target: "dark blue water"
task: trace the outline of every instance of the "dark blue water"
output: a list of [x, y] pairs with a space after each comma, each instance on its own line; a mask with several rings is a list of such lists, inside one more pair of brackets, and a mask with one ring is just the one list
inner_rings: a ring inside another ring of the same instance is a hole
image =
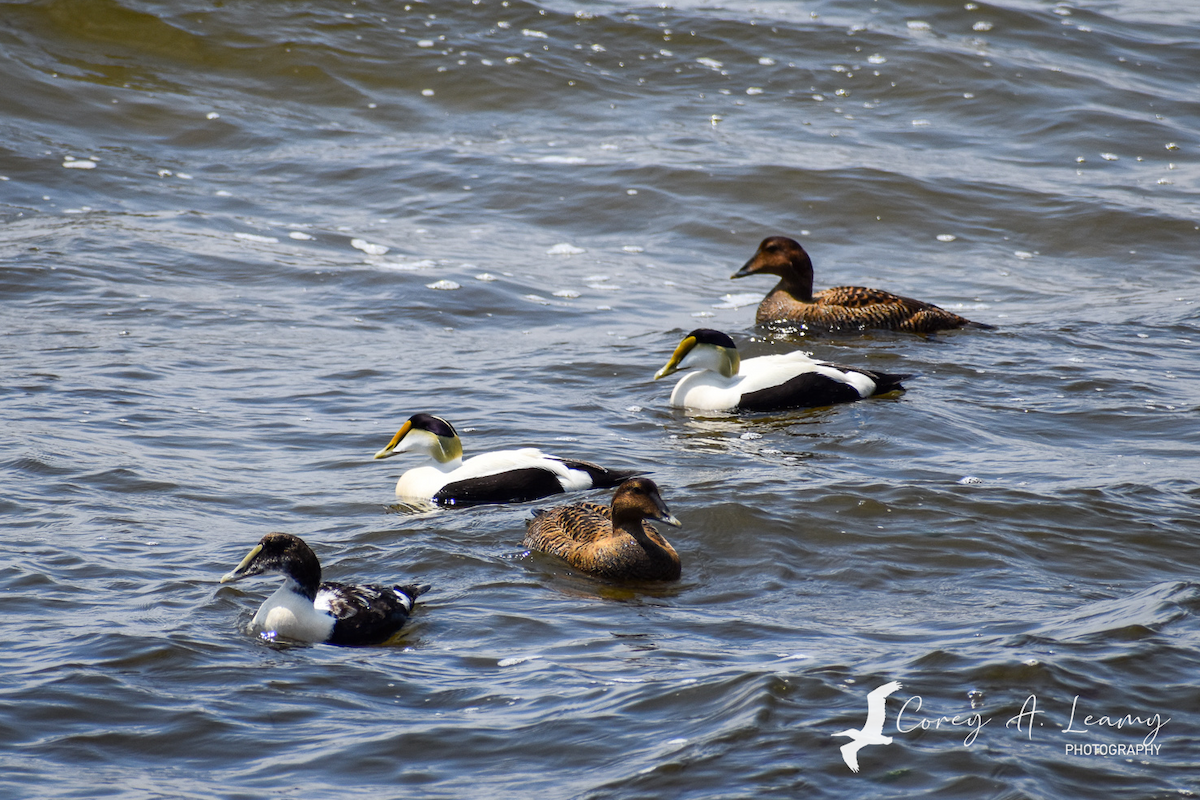
[[[1198, 434], [1200, 12], [1148, 3], [724, 3], [531, 2], [167, 4], [62, 1], [0, 3], [0, 464], [2, 479], [0, 794], [15, 797], [831, 797], [1175, 798], [1200, 793]], [[604, 584], [519, 546], [534, 503], [414, 514], [395, 507], [394, 482], [416, 457], [371, 460], [405, 419], [422, 410], [451, 419], [470, 454], [521, 446], [650, 472], [684, 528], [665, 531], [683, 559], [683, 580], [655, 591]], [[304, 536], [334, 580], [433, 584], [399, 644], [370, 650], [264, 643], [244, 630], [275, 578], [222, 586], [217, 581], [269, 530]], [[667, 408], [672, 380], [650, 380], [685, 333], [700, 326], [729, 332], [745, 357], [800, 348], [818, 357], [914, 376], [905, 394], [827, 409], [750, 416], [696, 415]], [[817, 286], [866, 285], [918, 297], [998, 328], [935, 335], [771, 336], [752, 324], [769, 279], [728, 280], [766, 234], [795, 236], [814, 258]], [[868, 692], [892, 680], [881, 744], [862, 748], [854, 775], [833, 733], [865, 725]]]

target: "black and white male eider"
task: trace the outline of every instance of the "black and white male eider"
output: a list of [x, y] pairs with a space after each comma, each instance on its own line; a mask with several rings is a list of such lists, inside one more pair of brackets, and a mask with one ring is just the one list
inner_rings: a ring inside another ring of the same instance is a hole
[[772, 236], [763, 240], [755, 253], [732, 278], [740, 278], [756, 274], [774, 274], [781, 279], [758, 306], [756, 321], [759, 325], [775, 322], [794, 322], [819, 331], [853, 331], [874, 328], [920, 333], [931, 333], [941, 330], [968, 327], [991, 329], [990, 325], [974, 322], [932, 304], [871, 288], [844, 286], [813, 292], [813, 266], [809, 256], [798, 242], [788, 237]]
[[430, 589], [429, 585], [384, 586], [378, 585], [354, 585], [332, 582], [321, 582], [321, 567], [313, 550], [301, 538], [285, 533], [269, 533], [250, 551], [237, 567], [221, 578], [222, 584], [261, 574], [281, 574], [285, 579], [284, 584], [262, 604], [251, 622], [251, 631], [267, 638], [284, 637], [291, 640], [346, 645], [371, 645], [384, 643], [400, 630], [411, 614], [416, 598]]
[[684, 369], [697, 369], [681, 379], [672, 392], [670, 402], [672, 406], [714, 411], [771, 411], [822, 406], [851, 401], [902, 389], [901, 381], [911, 376], [888, 374], [816, 361], [799, 351], [751, 358], [741, 361], [733, 340], [724, 333], [709, 329], [697, 329], [686, 336], [677, 347], [667, 364], [654, 375], [656, 380]]
[[560, 458], [532, 448], [498, 451], [478, 455], [464, 461], [461, 441], [452, 425], [443, 418], [419, 412], [407, 420], [386, 447], [376, 453], [374, 459], [384, 459], [401, 452], [421, 452], [431, 457], [429, 463], [409, 470], [401, 476], [396, 486], [396, 495], [401, 498], [431, 501], [444, 506], [463, 506], [494, 503], [522, 502], [568, 491], [613, 487], [640, 472], [610, 470], [585, 461]]
[[617, 488], [610, 507], [586, 502], [535, 511], [532, 519], [528, 521], [523, 546], [561, 557], [578, 570], [609, 579], [643, 581], [677, 580], [681, 573], [680, 558], [670, 543], [644, 520], [652, 519], [677, 527], [681, 524], [669, 511], [653, 481], [645, 478], [634, 478], [624, 482]]

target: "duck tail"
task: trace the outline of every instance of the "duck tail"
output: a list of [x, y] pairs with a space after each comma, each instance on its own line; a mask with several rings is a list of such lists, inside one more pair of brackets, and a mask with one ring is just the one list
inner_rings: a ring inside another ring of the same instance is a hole
[[591, 479], [593, 488], [614, 488], [629, 478], [644, 476], [647, 472], [640, 470], [612, 470], [586, 461], [564, 460], [565, 465], [570, 469], [579, 470], [587, 473]]
[[905, 390], [902, 382], [913, 377], [915, 374], [904, 374], [872, 373], [871, 376], [876, 384], [876, 389], [874, 393], [876, 395], [898, 390]]
[[973, 321], [969, 321], [962, 327], [985, 330], [996, 330], [998, 326]]
[[394, 585], [393, 590], [408, 600], [410, 605], [415, 604], [416, 599], [430, 590], [431, 584], [410, 584], [408, 585]]

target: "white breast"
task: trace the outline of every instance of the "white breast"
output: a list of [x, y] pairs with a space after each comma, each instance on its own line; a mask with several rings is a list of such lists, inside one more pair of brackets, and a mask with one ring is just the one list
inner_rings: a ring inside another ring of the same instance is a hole
[[257, 634], [274, 634], [298, 641], [322, 642], [328, 639], [333, 629], [335, 620], [329, 614], [318, 611], [308, 599], [297, 593], [286, 584], [267, 599], [259, 609], [250, 625], [251, 631]]

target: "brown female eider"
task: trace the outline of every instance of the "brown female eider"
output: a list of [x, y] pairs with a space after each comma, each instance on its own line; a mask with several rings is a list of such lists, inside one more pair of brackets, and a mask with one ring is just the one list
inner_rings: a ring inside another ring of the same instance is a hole
[[316, 555], [301, 538], [285, 533], [269, 533], [245, 556], [238, 566], [219, 580], [223, 584], [258, 575], [276, 573], [285, 577], [284, 584], [262, 604], [251, 622], [250, 630], [268, 640], [281, 636], [291, 640], [346, 645], [368, 645], [384, 643], [400, 630], [408, 619], [417, 598], [430, 589], [428, 585], [383, 586], [379, 585], [354, 585], [321, 581], [321, 568]]
[[673, 547], [645, 520], [652, 519], [677, 527], [682, 525], [669, 511], [653, 481], [645, 478], [634, 478], [621, 483], [614, 495], [611, 507], [586, 502], [535, 511], [528, 525], [523, 546], [561, 557], [578, 570], [608, 579], [639, 581], [677, 580], [681, 573], [680, 559]]
[[928, 333], [967, 326], [989, 329], [993, 326], [973, 322], [932, 304], [873, 289], [860, 287], [835, 287], [813, 293], [813, 269], [811, 259], [798, 242], [784, 236], [772, 236], [763, 240], [755, 254], [732, 278], [738, 278], [761, 273], [779, 276], [780, 281], [758, 306], [756, 321], [759, 325], [774, 322], [798, 322], [811, 329], [826, 331], [845, 331], [875, 328], [921, 333]]

